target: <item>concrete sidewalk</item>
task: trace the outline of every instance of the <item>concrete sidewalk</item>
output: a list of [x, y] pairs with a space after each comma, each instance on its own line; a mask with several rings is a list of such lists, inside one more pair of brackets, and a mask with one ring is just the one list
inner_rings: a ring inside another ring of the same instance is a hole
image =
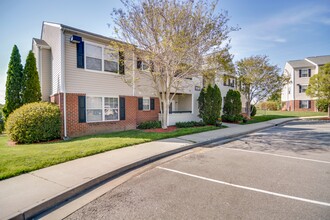
[[56, 165], [11, 178], [6, 180], [0, 181], [0, 219], [28, 219], [43, 211], [72, 197], [110, 178], [155, 160], [186, 150], [199, 146], [206, 145], [243, 135], [290, 121], [297, 118], [283, 118], [260, 123], [245, 125], [226, 124], [229, 128], [188, 135], [146, 143], [107, 152], [75, 160]]

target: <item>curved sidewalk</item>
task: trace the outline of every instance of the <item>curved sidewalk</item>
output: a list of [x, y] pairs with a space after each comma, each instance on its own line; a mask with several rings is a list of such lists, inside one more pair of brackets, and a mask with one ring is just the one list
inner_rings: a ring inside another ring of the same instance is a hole
[[110, 178], [164, 157], [196, 147], [215, 144], [216, 142], [229, 141], [230, 139], [297, 119], [298, 118], [283, 118], [254, 124], [244, 125], [232, 125], [225, 129], [216, 130], [173, 138], [150, 142], [123, 148], [67, 162], [38, 170], [2, 181], [0, 181], [0, 219], [28, 219], [86, 190]]

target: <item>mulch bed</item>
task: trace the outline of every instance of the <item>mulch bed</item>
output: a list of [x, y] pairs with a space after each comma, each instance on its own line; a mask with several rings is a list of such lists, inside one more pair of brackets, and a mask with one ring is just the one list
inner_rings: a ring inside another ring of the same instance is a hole
[[158, 128], [152, 129], [148, 129], [142, 130], [145, 132], [159, 132], [157, 133], [170, 132], [175, 131], [177, 129], [176, 126], [168, 126], [168, 128], [166, 129]]
[[318, 120], [330, 120], [330, 118], [326, 117], [325, 118], [321, 118]]

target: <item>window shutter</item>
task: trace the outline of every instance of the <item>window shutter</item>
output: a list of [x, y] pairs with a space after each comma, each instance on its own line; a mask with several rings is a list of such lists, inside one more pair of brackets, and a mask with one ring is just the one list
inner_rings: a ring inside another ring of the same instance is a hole
[[79, 123], [85, 123], [86, 121], [86, 97], [84, 96], [78, 96], [78, 111]]
[[125, 97], [120, 97], [120, 120], [125, 120], [125, 115], [126, 117], [125, 110]]
[[299, 73], [299, 78], [301, 78], [301, 72], [302, 72], [300, 68]]
[[299, 93], [301, 93], [301, 85], [299, 85]]
[[119, 74], [124, 75], [125, 73], [125, 63], [124, 58], [125, 60], [124, 53], [123, 51], [119, 51]]
[[155, 100], [156, 99], [152, 98], [150, 100], [150, 110], [154, 110], [155, 108]]
[[138, 98], [138, 110], [143, 110], [143, 98]]
[[311, 69], [308, 69], [308, 77], [311, 77]]
[[150, 61], [150, 71], [153, 72], [154, 72], [154, 62], [152, 61]]
[[299, 108], [301, 108], [301, 99], [299, 102]]
[[308, 103], [308, 107], [310, 110], [311, 106], [311, 101], [309, 99]]
[[77, 49], [77, 68], [84, 68], [84, 42], [80, 41], [82, 42], [76, 44], [77, 46], [76, 45]]
[[137, 69], [141, 69], [142, 65], [142, 61], [138, 58], [137, 59]]

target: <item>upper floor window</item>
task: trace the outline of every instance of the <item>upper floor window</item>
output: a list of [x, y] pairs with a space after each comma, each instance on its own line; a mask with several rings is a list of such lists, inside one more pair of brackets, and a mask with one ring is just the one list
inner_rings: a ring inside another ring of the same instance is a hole
[[300, 69], [299, 72], [299, 77], [310, 77], [311, 75], [311, 69]]
[[299, 85], [299, 93], [305, 93], [308, 87], [308, 85]]
[[89, 44], [86, 44], [86, 49], [85, 47], [86, 53], [86, 68], [92, 70], [102, 71], [102, 47]]
[[86, 69], [98, 71], [103, 71], [107, 72], [118, 73], [119, 71], [119, 54], [116, 50], [102, 46], [86, 43], [85, 44], [85, 53], [86, 65]]

